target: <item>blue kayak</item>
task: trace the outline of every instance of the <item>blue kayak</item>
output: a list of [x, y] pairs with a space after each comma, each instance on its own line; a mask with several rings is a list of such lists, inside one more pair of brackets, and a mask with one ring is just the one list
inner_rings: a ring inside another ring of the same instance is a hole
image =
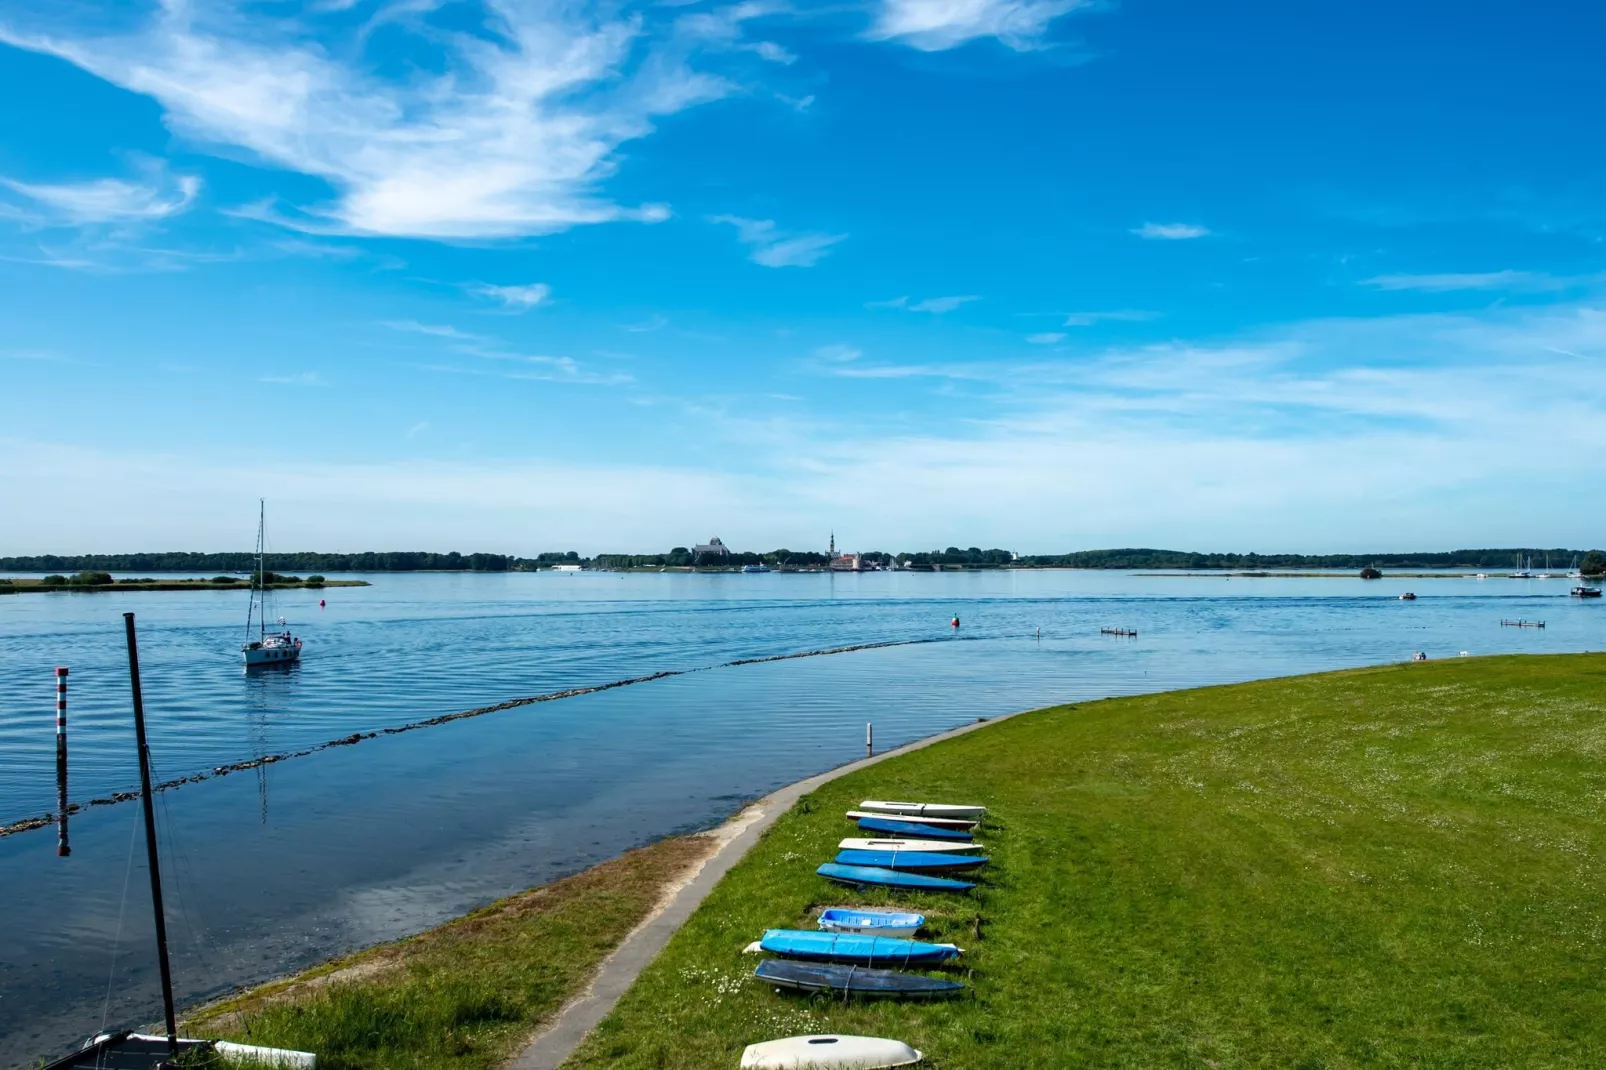
[[826, 863], [817, 868], [817, 874], [837, 882], [857, 886], [874, 886], [924, 890], [964, 892], [976, 887], [973, 883], [928, 875], [922, 873], [902, 871], [885, 868]]
[[966, 987], [961, 982], [893, 971], [848, 965], [765, 959], [757, 968], [754, 977], [776, 987], [808, 992], [823, 992], [872, 998], [936, 998], [955, 995]]
[[959, 842], [973, 842], [973, 837], [969, 832], [890, 818], [860, 818], [857, 827], [866, 831], [918, 839], [938, 839]]
[[988, 862], [988, 857], [968, 854], [885, 850], [866, 850], [849, 849], [839, 851], [834, 860], [838, 864], [854, 866], [869, 866], [900, 870], [937, 871], [962, 870], [976, 868]]
[[925, 923], [925, 917], [918, 913], [877, 909], [834, 907], [822, 910], [818, 920], [818, 927], [823, 931], [892, 937], [910, 938], [914, 936]]
[[761, 951], [804, 960], [887, 967], [936, 964], [958, 955], [960, 950], [952, 944], [936, 944], [904, 939], [803, 930], [770, 929], [765, 932], [760, 942]]

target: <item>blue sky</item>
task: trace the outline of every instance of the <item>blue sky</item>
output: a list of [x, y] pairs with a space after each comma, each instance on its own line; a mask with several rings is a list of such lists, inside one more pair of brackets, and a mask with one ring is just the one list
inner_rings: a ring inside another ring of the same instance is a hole
[[256, 497], [267, 496], [279, 548], [651, 551], [717, 534], [738, 547], [814, 546], [833, 528], [849, 548], [1000, 545], [1034, 553], [1112, 545], [1323, 551], [1606, 543], [1606, 63], [1606, 7], [1583, 3], [1242, 3], [979, 0], [611, 4], [362, 0], [0, 3], [0, 436], [9, 486], [0, 553], [235, 548], [249, 543]]

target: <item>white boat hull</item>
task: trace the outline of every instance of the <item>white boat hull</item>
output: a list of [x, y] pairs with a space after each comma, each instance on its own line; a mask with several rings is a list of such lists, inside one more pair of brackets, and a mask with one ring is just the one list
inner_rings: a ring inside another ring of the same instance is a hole
[[289, 664], [298, 661], [303, 646], [299, 638], [288, 642], [270, 640], [265, 643], [252, 643], [241, 648], [246, 667]]
[[[972, 829], [978, 824], [977, 820], [934, 817], [927, 816], [919, 819], [921, 823], [948, 828], [963, 830]], [[887, 819], [897, 819], [904, 816], [881, 812], [874, 812], [863, 810], [854, 810], [845, 812], [848, 818], [856, 821], [864, 818]]]
[[872, 1070], [912, 1065], [922, 1061], [922, 1053], [899, 1041], [880, 1038], [842, 1035], [817, 1035], [793, 1037], [751, 1045], [744, 1050], [740, 1066], [757, 1070]]
[[860, 805], [861, 810], [870, 811], [882, 816], [899, 815], [918, 818], [927, 816], [952, 819], [980, 820], [986, 813], [986, 806], [932, 803], [864, 800]]
[[906, 839], [885, 839], [845, 838], [839, 842], [839, 850], [899, 851], [933, 853], [964, 853], [983, 850], [982, 844], [960, 842]]

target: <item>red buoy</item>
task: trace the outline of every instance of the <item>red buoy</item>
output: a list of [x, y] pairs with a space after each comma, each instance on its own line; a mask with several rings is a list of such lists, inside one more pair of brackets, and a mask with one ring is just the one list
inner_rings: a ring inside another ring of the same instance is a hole
[[320, 608], [324, 608], [326, 604], [324, 599], [320, 599], [319, 606], [320, 604]]
[[951, 621], [951, 625], [954, 629], [960, 627], [960, 620], [956, 615]]

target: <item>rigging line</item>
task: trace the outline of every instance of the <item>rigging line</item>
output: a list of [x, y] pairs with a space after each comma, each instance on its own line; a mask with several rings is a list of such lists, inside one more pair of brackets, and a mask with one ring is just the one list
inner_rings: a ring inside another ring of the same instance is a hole
[[125, 863], [125, 879], [120, 904], [117, 928], [113, 946], [101, 1028], [101, 1032], [105, 1032], [109, 1018], [109, 1010], [115, 976], [117, 958], [120, 950], [120, 942], [126, 909], [126, 902], [131, 875], [134, 850], [140, 823], [138, 810], [131, 828], [127, 859]]
[[[192, 921], [190, 905], [185, 896], [185, 885], [195, 886], [194, 871], [187, 854], [182, 848], [176, 836], [175, 825], [165, 793], [157, 796], [157, 800], [162, 809], [163, 820], [157, 832], [166, 839], [169, 859], [177, 860], [172, 870], [174, 896], [180, 917], [192, 948], [203, 965], [209, 965], [201, 932]], [[196, 911], [197, 916], [204, 930], [206, 920]], [[152, 762], [152, 771], [155, 776], [155, 766]]]

